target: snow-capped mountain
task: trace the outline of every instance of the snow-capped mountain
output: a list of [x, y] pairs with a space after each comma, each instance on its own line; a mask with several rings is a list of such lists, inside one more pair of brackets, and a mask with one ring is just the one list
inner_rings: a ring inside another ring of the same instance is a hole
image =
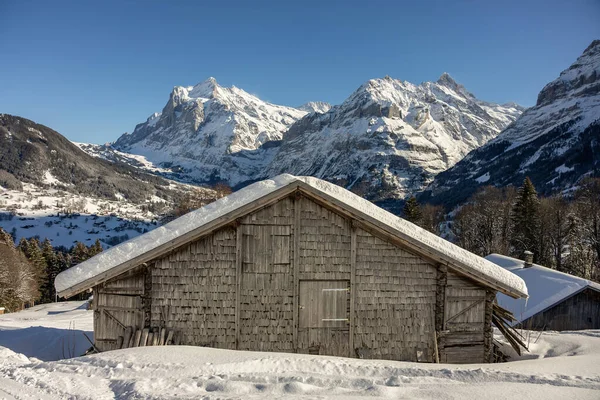
[[545, 86], [538, 95], [537, 104], [523, 113], [516, 122], [511, 125], [497, 137], [467, 156], [453, 168], [438, 175], [425, 194], [425, 198], [433, 196], [432, 201], [449, 205], [457, 204], [465, 200], [481, 185], [520, 185], [525, 177], [529, 176], [541, 193], [547, 194], [563, 189], [568, 189], [577, 183], [581, 177], [596, 172], [600, 166], [600, 161], [597, 156], [600, 152], [600, 40], [595, 40], [571, 66], [562, 72], [558, 78]]
[[325, 113], [330, 110], [332, 106], [329, 103], [325, 102], [308, 102], [297, 108], [300, 110], [305, 111], [309, 113]]
[[178, 86], [174, 88], [166, 105], [160, 113], [156, 113], [149, 117], [146, 122], [138, 125], [132, 133], [121, 136], [113, 145], [115, 149], [126, 152], [145, 156], [149, 161], [168, 167], [181, 167], [187, 176], [199, 182], [225, 181], [232, 185], [252, 179], [264, 169], [274, 153], [266, 144], [279, 141], [289, 126], [305, 115], [307, 111], [268, 103], [236, 87], [225, 88], [219, 85], [213, 77], [192, 87]]
[[421, 189], [431, 181], [435, 175], [452, 166], [469, 152], [493, 138], [521, 114], [522, 108], [514, 104], [500, 105], [478, 100], [462, 86], [456, 82], [445, 72], [437, 82], [427, 82], [417, 85], [387, 77], [366, 82], [341, 104], [322, 114], [309, 114], [291, 126], [284, 136], [282, 143], [265, 176], [273, 176], [283, 172], [299, 175], [311, 175], [343, 185], [373, 200], [404, 197]]
[[[146, 122], [138, 125], [132, 133], [123, 135], [111, 146], [81, 147], [89, 152], [111, 160], [130, 161], [147, 170], [158, 169], [161, 175], [188, 182], [205, 183], [224, 181], [233, 187], [286, 172], [298, 175], [311, 175], [338, 183], [363, 194], [373, 200], [400, 199], [423, 188], [437, 174], [452, 166], [470, 151], [482, 145], [494, 137], [521, 114], [522, 108], [514, 104], [499, 105], [478, 100], [445, 72], [437, 82], [428, 82], [418, 85], [389, 78], [369, 80], [340, 105], [332, 107], [327, 103], [313, 102], [294, 108], [270, 104], [236, 87], [227, 88], [219, 86], [213, 78], [192, 87], [175, 87], [163, 112], [151, 115]], [[132, 154], [144, 157], [141, 163]]]

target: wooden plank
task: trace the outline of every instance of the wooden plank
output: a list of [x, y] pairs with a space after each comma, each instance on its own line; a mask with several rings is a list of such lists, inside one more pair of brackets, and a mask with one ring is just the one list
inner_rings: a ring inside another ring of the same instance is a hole
[[173, 344], [173, 338], [174, 332], [173, 330], [169, 330], [165, 343], [165, 345], [169, 345]]
[[117, 349], [121, 349], [123, 345], [124, 341], [124, 337], [122, 336], [118, 336], [117, 338], [116, 347]]
[[149, 331], [148, 334], [147, 339], [146, 346], [153, 346], [154, 334], [153, 332]]
[[152, 341], [152, 346], [157, 346], [159, 342], [160, 336], [160, 332], [158, 328], [154, 328], [153, 332]]
[[142, 347], [147, 345], [147, 341], [149, 336], [149, 328], [144, 328], [142, 331], [142, 333], [139, 346], [143, 346]]
[[301, 220], [301, 197], [299, 193], [296, 193], [294, 200], [294, 210], [293, 239], [294, 243], [293, 258], [293, 308], [292, 312], [293, 318], [292, 325], [293, 323], [293, 348], [296, 353], [298, 350], [298, 333], [299, 325], [298, 321], [299, 315], [299, 305], [298, 301], [299, 297], [299, 279], [300, 257], [300, 242]]
[[133, 344], [132, 348], [133, 347], [139, 347], [140, 345], [141, 336], [142, 332], [140, 329], [137, 329], [135, 333]]
[[99, 288], [99, 293], [102, 294], [109, 294], [130, 295], [134, 296], [137, 295], [142, 295], [143, 293], [143, 288], [132, 287], [116, 288], [110, 288], [104, 287], [100, 289]]
[[242, 279], [243, 247], [243, 225], [238, 225], [236, 232], [236, 266], [235, 307], [235, 348], [239, 350], [240, 332], [240, 300], [242, 284]]
[[107, 308], [103, 308], [102, 307], [101, 312], [107, 316], [120, 326], [121, 328], [125, 330], [126, 328], [126, 326], [111, 313], [110, 310], [105, 309]]
[[356, 280], [356, 270], [357, 248], [357, 230], [356, 226], [352, 222], [351, 233], [351, 258], [350, 262], [351, 266], [350, 287], [350, 295], [349, 336], [349, 352], [348, 356], [352, 358], [355, 354], [354, 347], [355, 314], [355, 309], [356, 287], [357, 289]]
[[160, 336], [158, 344], [159, 346], [163, 346], [165, 344], [166, 334], [166, 328], [161, 328], [160, 331]]
[[129, 326], [127, 327], [126, 327], [123, 338], [122, 348], [128, 348], [133, 330], [133, 327]]

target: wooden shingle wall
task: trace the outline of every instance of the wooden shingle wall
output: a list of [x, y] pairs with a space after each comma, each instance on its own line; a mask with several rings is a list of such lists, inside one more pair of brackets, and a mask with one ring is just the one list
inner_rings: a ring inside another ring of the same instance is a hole
[[240, 220], [241, 240], [241, 275], [239, 291], [239, 326], [238, 349], [245, 350], [293, 352], [293, 326], [294, 280], [292, 269], [293, 252], [292, 235], [294, 216], [294, 200], [289, 196], [270, 206], [248, 215]]
[[354, 346], [357, 356], [367, 358], [389, 359], [408, 361], [433, 361], [434, 319], [436, 296], [437, 271], [435, 266], [420, 258], [361, 229], [357, 229], [356, 238], [356, 260], [355, 327]]
[[155, 262], [151, 270], [151, 326], [172, 328], [180, 336], [179, 340], [182, 344], [235, 349], [236, 273], [236, 228], [226, 227], [210, 235], [200, 239]]
[[299, 229], [300, 233], [299, 240], [299, 280], [349, 280], [351, 273], [351, 221], [336, 213], [316, 203], [305, 197], [300, 197], [299, 201], [300, 207]]

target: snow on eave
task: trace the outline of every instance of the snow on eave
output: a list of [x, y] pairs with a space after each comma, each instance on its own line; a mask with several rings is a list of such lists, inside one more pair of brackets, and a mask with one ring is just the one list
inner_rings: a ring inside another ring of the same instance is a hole
[[264, 201], [265, 197], [272, 196], [285, 188], [292, 190], [298, 187], [334, 203], [372, 224], [376, 225], [427, 253], [432, 254], [460, 272], [469, 276], [515, 298], [527, 296], [527, 289], [523, 280], [510, 272], [378, 207], [372, 203], [334, 184], [312, 177], [300, 177], [284, 174], [271, 179], [255, 183], [199, 209], [189, 213], [161, 227], [112, 248], [58, 275], [55, 280], [55, 287], [61, 296], [72, 295], [99, 283], [99, 279], [110, 279], [124, 265], [134, 267], [150, 260], [143, 260], [151, 251], [155, 258], [156, 252], [162, 249], [166, 252], [185, 243], [183, 239], [192, 240], [194, 232], [199, 232], [206, 226], [219, 221], [224, 223], [235, 213]]

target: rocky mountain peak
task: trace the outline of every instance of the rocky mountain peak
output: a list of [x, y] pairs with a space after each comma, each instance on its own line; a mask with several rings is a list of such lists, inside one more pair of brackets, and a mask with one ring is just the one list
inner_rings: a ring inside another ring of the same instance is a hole
[[296, 108], [299, 110], [305, 111], [309, 113], [318, 113], [320, 114], [325, 113], [331, 109], [332, 105], [326, 102], [315, 101], [311, 101], [304, 104]]
[[567, 69], [563, 71], [557, 79], [546, 85], [538, 95], [536, 106], [541, 106], [549, 104], [559, 99], [572, 96], [583, 97], [596, 94], [600, 91], [600, 40], [594, 40], [585, 50], [581, 56]]
[[216, 89], [220, 87], [214, 77], [209, 77], [208, 79], [193, 86], [189, 92], [189, 96], [193, 98], [211, 98], [214, 96]]

